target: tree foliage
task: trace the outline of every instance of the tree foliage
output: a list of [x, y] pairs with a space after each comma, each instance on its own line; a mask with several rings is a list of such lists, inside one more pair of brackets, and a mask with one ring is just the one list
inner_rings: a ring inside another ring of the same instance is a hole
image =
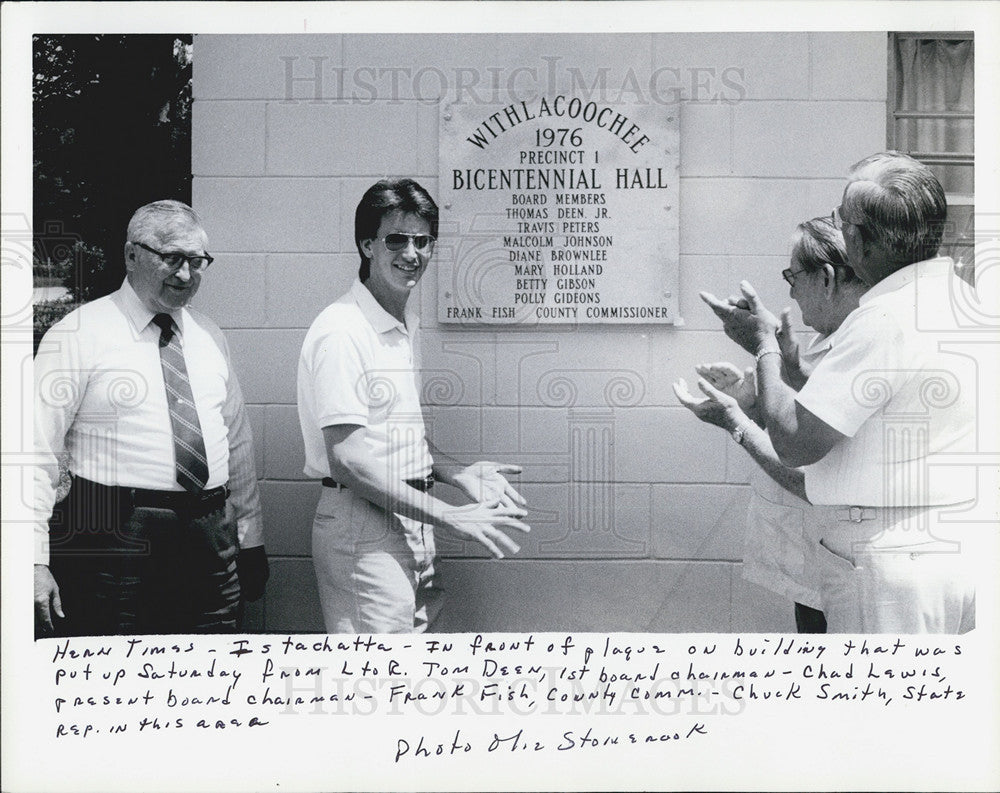
[[190, 138], [192, 46], [190, 36], [158, 35], [50, 35], [34, 37], [33, 129], [35, 262], [41, 270], [61, 272], [73, 298], [83, 302], [114, 291], [124, 277], [122, 254], [127, 222], [136, 208], [155, 199], [174, 198], [190, 203], [191, 181]]

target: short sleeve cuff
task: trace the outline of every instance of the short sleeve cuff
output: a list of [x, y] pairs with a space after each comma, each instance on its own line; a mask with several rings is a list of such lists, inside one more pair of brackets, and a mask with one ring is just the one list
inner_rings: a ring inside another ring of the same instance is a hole
[[365, 426], [369, 426], [369, 419], [367, 414], [332, 413], [322, 415], [318, 417], [318, 421], [320, 429], [331, 426], [346, 424]]

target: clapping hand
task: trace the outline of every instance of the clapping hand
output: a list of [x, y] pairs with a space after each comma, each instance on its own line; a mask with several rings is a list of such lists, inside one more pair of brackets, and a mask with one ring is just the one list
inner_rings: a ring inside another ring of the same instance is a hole
[[746, 280], [741, 285], [742, 298], [731, 297], [724, 301], [707, 292], [701, 292], [700, 296], [722, 322], [726, 335], [754, 356], [768, 343], [772, 343], [780, 324], [776, 316], [765, 307], [754, 289]]
[[776, 332], [785, 378], [790, 385], [797, 390], [803, 386], [811, 373], [811, 367], [806, 367], [801, 360], [799, 345], [792, 330], [790, 321], [791, 309], [786, 307], [781, 313], [780, 326]]
[[722, 393], [735, 399], [742, 411], [748, 412], [754, 408], [757, 399], [756, 388], [756, 377], [754, 368], [750, 367], [742, 371], [732, 363], [721, 362], [709, 364], [700, 364], [695, 367], [696, 372], [710, 384]]
[[698, 380], [699, 389], [705, 394], [706, 399], [698, 400], [690, 392], [685, 379], [680, 379], [673, 384], [673, 390], [681, 404], [693, 412], [701, 421], [721, 427], [727, 431], [731, 431], [747, 420], [736, 399], [712, 386], [704, 377]]

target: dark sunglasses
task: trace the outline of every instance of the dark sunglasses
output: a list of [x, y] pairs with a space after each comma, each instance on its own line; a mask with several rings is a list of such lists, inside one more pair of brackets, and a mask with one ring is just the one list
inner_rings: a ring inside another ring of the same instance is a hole
[[408, 245], [412, 241], [415, 250], [422, 253], [431, 251], [436, 240], [433, 236], [427, 235], [412, 235], [401, 233], [392, 233], [380, 238], [376, 236], [375, 240], [381, 240], [389, 252], [398, 252], [404, 250]]

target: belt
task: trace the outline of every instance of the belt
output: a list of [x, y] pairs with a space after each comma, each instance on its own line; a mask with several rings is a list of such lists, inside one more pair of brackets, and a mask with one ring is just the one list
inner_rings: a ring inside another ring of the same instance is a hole
[[118, 486], [108, 486], [79, 477], [72, 477], [71, 493], [75, 488], [79, 492], [86, 489], [93, 498], [120, 505], [121, 507], [166, 509], [178, 512], [191, 513], [200, 517], [224, 508], [230, 491], [224, 486], [198, 492], [180, 491], [166, 491]]
[[[425, 477], [404, 480], [407, 485], [423, 492], [427, 492], [433, 487], [435, 480], [433, 472]], [[345, 485], [339, 483], [329, 477], [324, 477], [321, 484], [325, 487], [336, 489], [347, 489]]]
[[853, 506], [846, 508], [842, 508], [835, 511], [836, 519], [842, 522], [848, 522], [857, 523], [874, 520], [878, 519], [878, 512], [877, 508], [857, 506]]

